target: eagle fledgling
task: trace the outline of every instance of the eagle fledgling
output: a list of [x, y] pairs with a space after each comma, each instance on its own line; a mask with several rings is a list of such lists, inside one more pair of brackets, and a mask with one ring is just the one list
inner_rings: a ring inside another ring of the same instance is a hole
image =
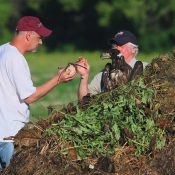
[[143, 74], [143, 64], [141, 61], [137, 61], [135, 64], [133, 70], [131, 66], [126, 63], [124, 58], [122, 54], [116, 49], [111, 49], [103, 53], [102, 53], [100, 57], [103, 59], [111, 59], [112, 62], [106, 64], [102, 74], [102, 90], [104, 91], [108, 91], [118, 86], [118, 85], [125, 84], [129, 81], [130, 81]]

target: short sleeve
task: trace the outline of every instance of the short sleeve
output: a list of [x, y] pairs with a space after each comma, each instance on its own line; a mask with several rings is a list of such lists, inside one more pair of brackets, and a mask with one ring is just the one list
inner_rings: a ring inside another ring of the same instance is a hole
[[29, 67], [25, 59], [22, 55], [18, 55], [20, 56], [10, 59], [11, 63], [10, 65], [9, 63], [9, 72], [11, 80], [11, 81], [15, 87], [17, 93], [21, 100], [23, 100], [31, 95], [36, 91], [36, 87], [33, 86], [33, 83], [31, 79], [31, 75], [30, 72]]
[[95, 95], [101, 93], [101, 84], [102, 72], [101, 72], [97, 74], [92, 80], [88, 86], [88, 93], [93, 94], [91, 95]]

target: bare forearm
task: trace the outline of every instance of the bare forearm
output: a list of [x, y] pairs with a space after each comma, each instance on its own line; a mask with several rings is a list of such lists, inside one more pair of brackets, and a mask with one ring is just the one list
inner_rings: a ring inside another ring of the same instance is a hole
[[78, 97], [80, 101], [84, 98], [83, 97], [87, 95], [88, 91], [88, 77], [84, 77], [82, 78], [81, 78], [79, 87], [78, 96]]
[[27, 98], [25, 100], [26, 103], [29, 104], [30, 104], [36, 101], [47, 94], [48, 93], [57, 85], [58, 81], [58, 79], [56, 75], [55, 77], [54, 77], [42, 85], [36, 88], [36, 92]]
[[76, 75], [76, 71], [74, 67], [72, 66], [68, 66], [70, 67], [60, 69], [58, 73], [52, 78], [48, 81], [42, 85], [36, 88], [36, 92], [24, 100], [28, 104], [30, 104], [36, 101], [47, 94], [48, 93], [57, 85], [64, 82], [67, 82], [73, 79]]

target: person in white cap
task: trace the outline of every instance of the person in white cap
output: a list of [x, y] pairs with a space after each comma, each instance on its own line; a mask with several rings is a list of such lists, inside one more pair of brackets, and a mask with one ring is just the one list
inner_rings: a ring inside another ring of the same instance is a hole
[[55, 75], [49, 80], [45, 83], [38, 87], [34, 86], [32, 81], [30, 71], [26, 60], [24, 56], [25, 52], [31, 52], [36, 51], [37, 47], [42, 44], [42, 37], [46, 37], [50, 35], [52, 31], [44, 26], [41, 22], [39, 18], [32, 16], [24, 16], [17, 22], [16, 31], [15, 35], [11, 42], [4, 44], [0, 46], [0, 110], [0, 162], [3, 169], [8, 165], [13, 154], [14, 150], [13, 142], [9, 139], [17, 134], [17, 133], [29, 120], [29, 105], [42, 97], [51, 91], [55, 87], [61, 83], [70, 81], [76, 76], [76, 72], [73, 68], [68, 74], [65, 68], [62, 69]]
[[[109, 42], [113, 49], [117, 49], [124, 57], [126, 63], [128, 64], [133, 68], [137, 60], [136, 61], [136, 57], [138, 53], [138, 43], [136, 37], [132, 32], [125, 30], [117, 33], [113, 38], [109, 40]], [[78, 93], [78, 97], [80, 101], [88, 94], [94, 95], [98, 94], [103, 91], [102, 90], [101, 84], [102, 78], [102, 72], [101, 72], [94, 76], [94, 77], [90, 83], [89, 85], [88, 83], [90, 67], [86, 59], [83, 58], [79, 60], [78, 64], [82, 65], [87, 68], [85, 69], [81, 67], [77, 67], [78, 72], [79, 72], [81, 77], [80, 82]], [[144, 69], [148, 63], [142, 61]]]

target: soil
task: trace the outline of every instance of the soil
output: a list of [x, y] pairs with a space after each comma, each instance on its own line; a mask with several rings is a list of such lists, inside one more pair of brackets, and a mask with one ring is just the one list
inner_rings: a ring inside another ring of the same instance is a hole
[[[175, 112], [175, 59], [174, 55], [162, 55], [153, 61], [146, 70], [145, 79], [145, 83], [152, 83], [156, 90], [157, 90], [155, 96], [160, 105], [153, 106], [159, 108], [161, 117], [158, 121], [159, 127], [165, 129], [166, 133], [166, 145], [160, 150], [154, 150], [154, 146], [152, 146], [151, 152], [146, 152], [138, 156], [135, 155], [134, 148], [128, 145], [124, 145], [120, 147], [116, 148], [114, 156], [108, 157], [93, 157], [80, 161], [76, 159], [76, 153], [74, 148], [70, 149], [68, 158], [59, 154], [59, 147], [49, 144], [53, 141], [53, 137], [46, 140], [43, 134], [45, 129], [53, 123], [60, 120], [65, 116], [62, 113], [54, 112], [52, 108], [48, 109], [52, 111], [52, 115], [49, 115], [48, 119], [43, 119], [35, 123], [29, 123], [14, 137], [15, 145], [15, 153], [9, 166], [4, 171], [3, 175], [174, 175], [175, 173], [175, 118], [174, 120]], [[66, 111], [73, 111], [73, 105], [68, 105]], [[149, 108], [144, 110], [149, 113]]]

